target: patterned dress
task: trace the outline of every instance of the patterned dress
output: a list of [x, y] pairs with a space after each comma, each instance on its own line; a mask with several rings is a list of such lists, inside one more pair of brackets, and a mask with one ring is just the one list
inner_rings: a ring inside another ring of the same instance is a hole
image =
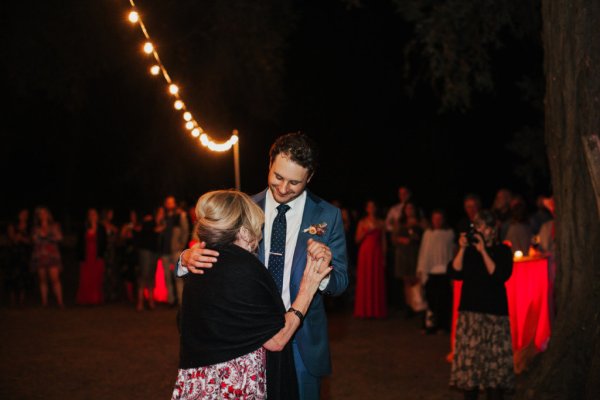
[[233, 399], [256, 400], [266, 398], [266, 350], [262, 347], [255, 351], [226, 362], [198, 368], [179, 369], [173, 393], [172, 400], [201, 400]]
[[45, 233], [38, 227], [34, 229], [32, 237], [33, 243], [33, 248], [31, 262], [31, 267], [32, 271], [36, 271], [40, 269], [47, 269], [53, 267], [57, 267], [62, 270], [62, 262], [60, 253], [58, 243], [63, 238], [59, 228], [55, 225], [50, 225]]

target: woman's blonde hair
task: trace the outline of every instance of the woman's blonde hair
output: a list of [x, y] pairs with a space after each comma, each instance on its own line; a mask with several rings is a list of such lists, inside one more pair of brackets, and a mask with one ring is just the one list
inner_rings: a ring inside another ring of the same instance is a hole
[[231, 244], [237, 239], [237, 235], [241, 228], [245, 227], [249, 232], [252, 240], [260, 241], [262, 233], [262, 226], [264, 222], [264, 212], [248, 195], [236, 190], [218, 190], [204, 193], [199, 199], [195, 209], [197, 220], [195, 232], [199, 240], [206, 242], [207, 247]]

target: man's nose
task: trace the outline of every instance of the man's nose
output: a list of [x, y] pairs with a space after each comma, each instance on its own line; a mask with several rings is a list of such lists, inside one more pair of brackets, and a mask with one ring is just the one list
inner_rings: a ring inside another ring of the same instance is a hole
[[287, 194], [288, 190], [288, 184], [285, 182], [281, 182], [278, 187], [279, 192], [282, 194]]

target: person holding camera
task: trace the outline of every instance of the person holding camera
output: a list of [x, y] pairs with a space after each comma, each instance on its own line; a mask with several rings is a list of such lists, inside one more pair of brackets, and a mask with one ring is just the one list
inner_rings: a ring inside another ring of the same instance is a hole
[[449, 263], [448, 270], [451, 278], [462, 281], [461, 297], [456, 331], [455, 350], [451, 368], [450, 385], [464, 391], [464, 399], [477, 399], [480, 390], [486, 391], [487, 399], [502, 399], [504, 392], [513, 390], [515, 383], [513, 355], [506, 289], [504, 284], [511, 277], [513, 264], [511, 249], [506, 245], [498, 243], [496, 229], [496, 220], [494, 214], [486, 210], [481, 210], [478, 214], [468, 232], [462, 233], [459, 239], [459, 250], [453, 260]]

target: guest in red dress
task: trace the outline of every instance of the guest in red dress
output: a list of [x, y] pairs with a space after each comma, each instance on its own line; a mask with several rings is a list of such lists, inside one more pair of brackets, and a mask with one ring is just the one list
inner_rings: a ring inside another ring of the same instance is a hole
[[368, 200], [365, 207], [366, 216], [359, 221], [356, 232], [355, 239], [359, 246], [357, 263], [354, 316], [361, 318], [383, 318], [387, 316], [387, 307], [385, 285], [385, 234], [384, 221], [377, 216], [377, 207], [374, 201]]
[[76, 297], [76, 303], [84, 305], [102, 304], [104, 302], [103, 285], [105, 265], [102, 256], [104, 252], [106, 244], [106, 233], [104, 227], [99, 222], [99, 217], [96, 209], [90, 208], [87, 213], [87, 218], [84, 231], [81, 235], [79, 244], [80, 274], [79, 285]]

